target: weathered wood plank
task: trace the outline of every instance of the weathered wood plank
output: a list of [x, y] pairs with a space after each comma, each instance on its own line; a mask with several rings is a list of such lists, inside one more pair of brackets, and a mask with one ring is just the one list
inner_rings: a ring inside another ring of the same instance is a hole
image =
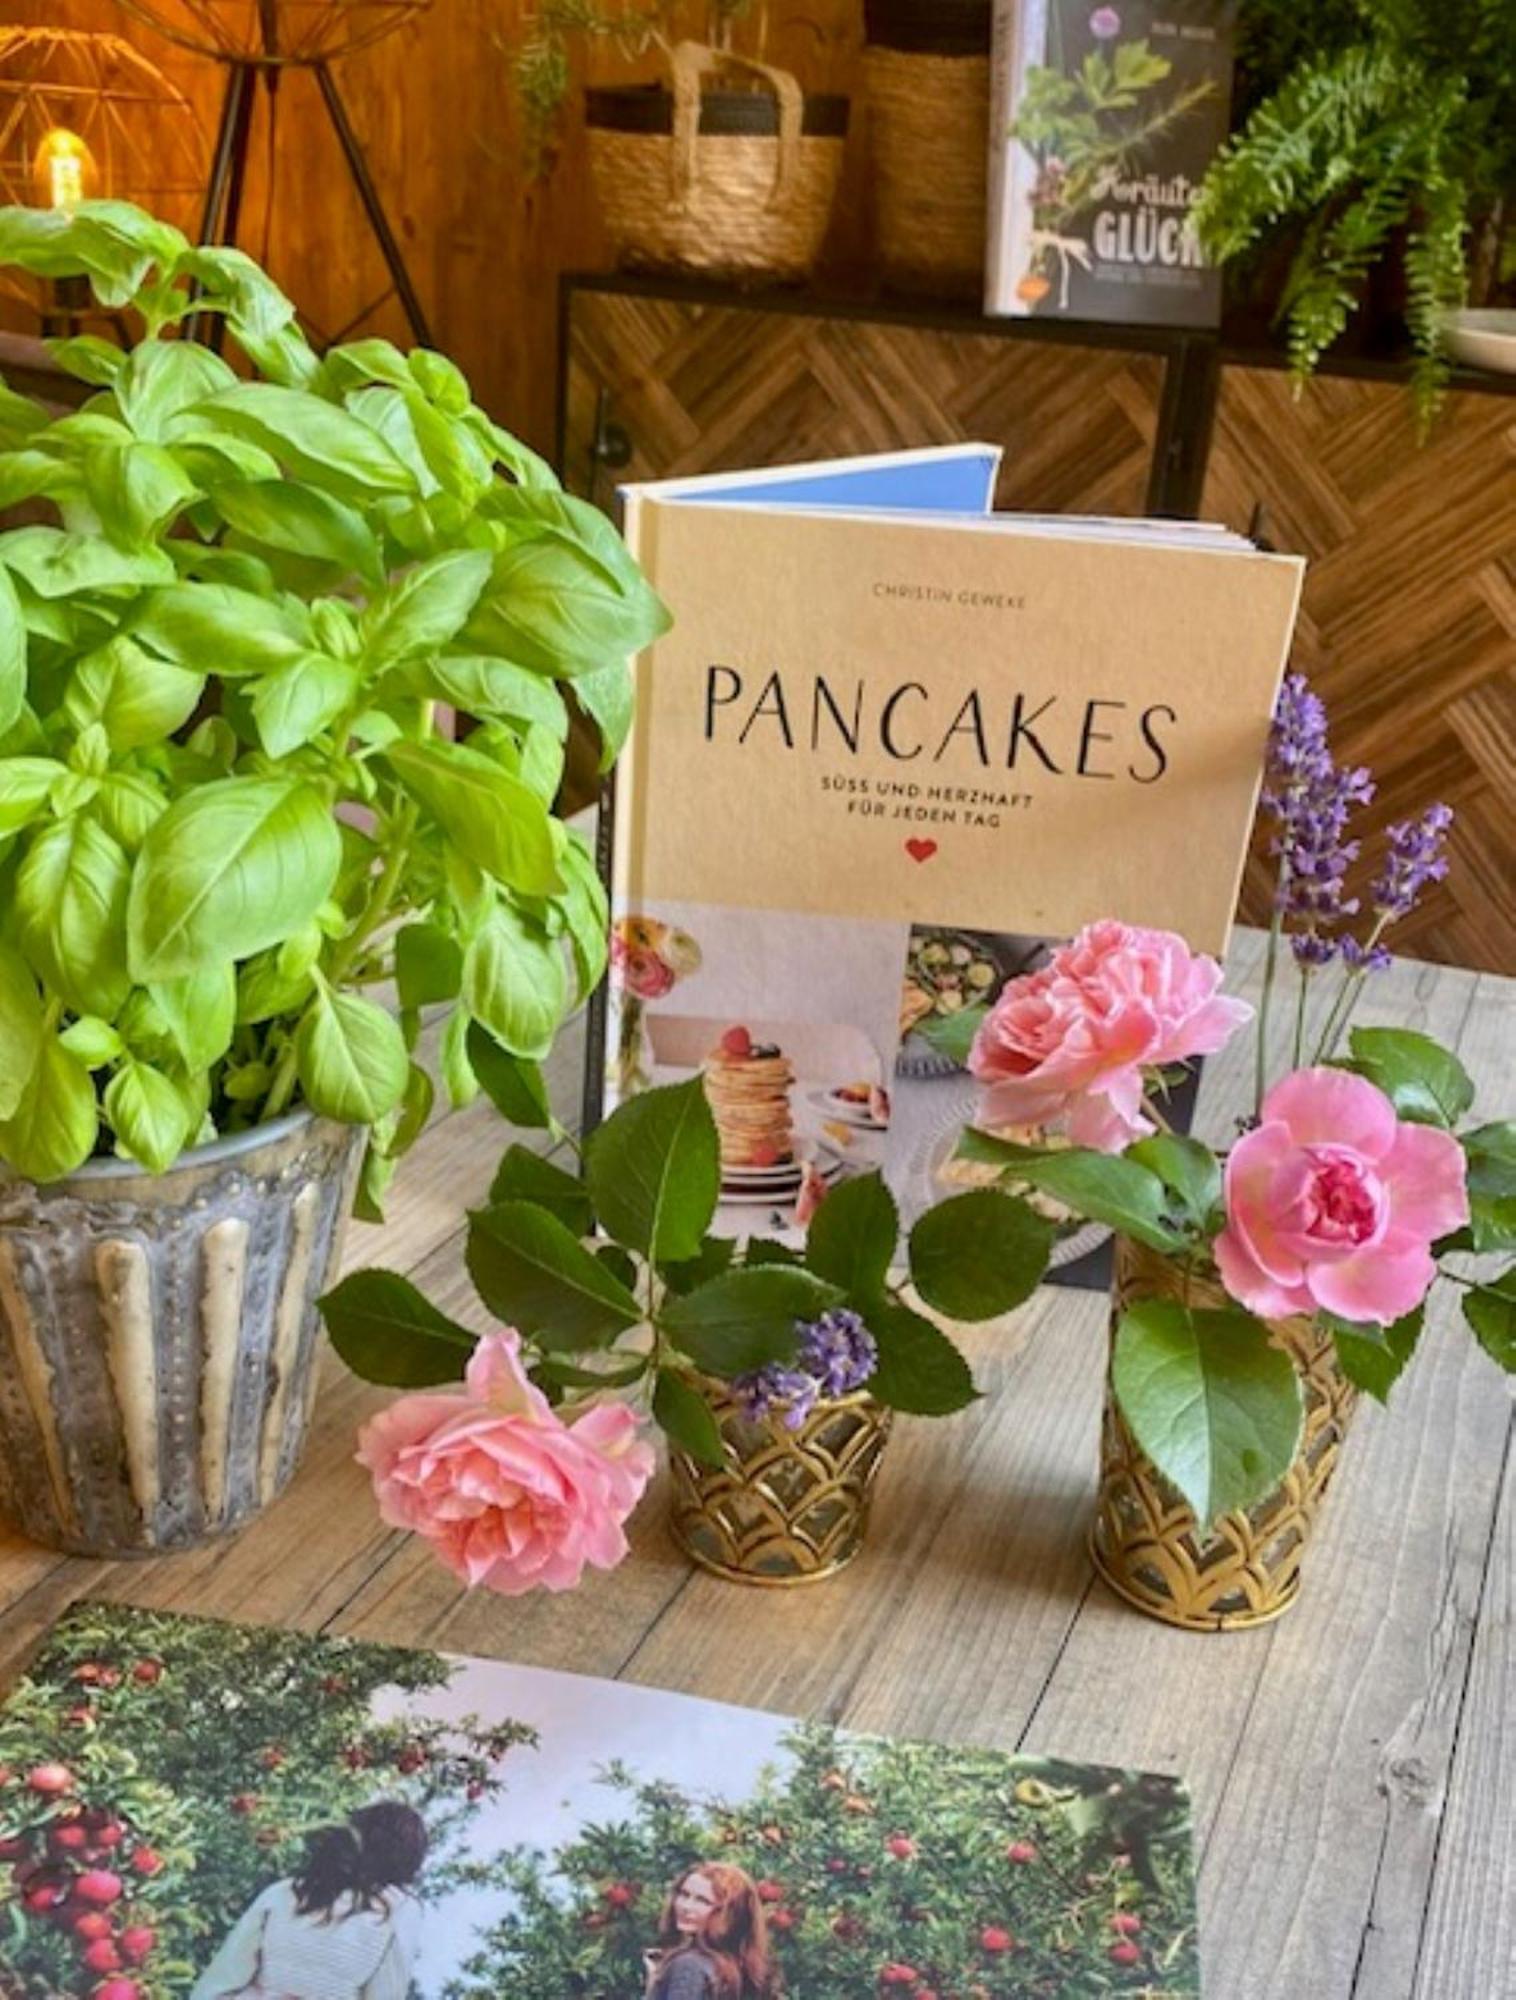
[[[1516, 1867], [1513, 1863], [1512, 1829], [1516, 1824], [1516, 1515], [1516, 1456], [1508, 1454], [1504, 1491], [1491, 1542], [1466, 1698], [1439, 1836], [1437, 1870], [1421, 1936], [1413, 1989], [1415, 2000], [1486, 2000], [1516, 1992]], [[1372, 1953], [1365, 1953], [1365, 1972], [1355, 1988], [1355, 2000], [1368, 2000], [1382, 1989], [1373, 1984]]]

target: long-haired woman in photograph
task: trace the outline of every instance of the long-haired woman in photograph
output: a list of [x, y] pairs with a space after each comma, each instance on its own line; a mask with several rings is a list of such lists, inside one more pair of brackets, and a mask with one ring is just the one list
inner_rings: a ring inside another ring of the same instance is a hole
[[658, 1947], [647, 1955], [646, 2000], [776, 2000], [781, 1986], [770, 1953], [763, 1907], [750, 1876], [735, 1866], [718, 1862], [693, 1866], [673, 1884], [661, 1916]]
[[355, 1811], [344, 1824], [321, 1827], [309, 1836], [302, 1865], [294, 1874], [271, 1885], [246, 1910], [194, 1986], [191, 2000], [407, 2000], [419, 1935], [420, 1907], [412, 1890], [427, 1853], [427, 1828], [419, 1813], [399, 1801], [380, 1801]]

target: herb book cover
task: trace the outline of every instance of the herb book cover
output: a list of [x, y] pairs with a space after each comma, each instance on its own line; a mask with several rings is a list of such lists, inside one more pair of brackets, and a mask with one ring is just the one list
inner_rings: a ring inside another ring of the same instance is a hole
[[1220, 320], [1221, 276], [1205, 259], [1188, 213], [1229, 127], [1235, 0], [1121, 0], [1121, 5], [1091, 4], [1091, 0], [997, 0], [994, 31], [985, 311], [990, 314], [1211, 327]]
[[1199, 1993], [1189, 1803], [1174, 1778], [960, 1747], [890, 1741], [639, 1687], [493, 1662], [88, 1603], [70, 1612], [0, 1714], [0, 1997], [9, 2000], [705, 2000], [966, 2000], [1067, 2000], [1120, 1994], [1174, 2000]]
[[[1103, 916], [1178, 931], [1196, 948], [1219, 954], [1227, 942], [1273, 703], [1294, 620], [1302, 566], [1219, 528], [1190, 523], [995, 515], [989, 511], [999, 455], [990, 447], [965, 447], [626, 489], [624, 526], [634, 552], [674, 614], [673, 629], [638, 660], [636, 714], [604, 836], [613, 901], [613, 973], [592, 1046], [588, 1119], [635, 1089], [703, 1073], [722, 1145], [721, 1233], [787, 1236], [840, 1177], [882, 1167], [908, 1222], [975, 1171], [950, 1157], [978, 1097], [965, 1066], [975, 1030], [1007, 980], [1038, 966], [1052, 943]], [[1098, 1229], [1064, 1239], [1057, 1255], [1070, 1268], [1101, 1238]]]

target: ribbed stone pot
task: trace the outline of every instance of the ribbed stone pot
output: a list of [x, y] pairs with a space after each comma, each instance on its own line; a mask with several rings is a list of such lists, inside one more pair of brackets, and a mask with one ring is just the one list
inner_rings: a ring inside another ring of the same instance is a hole
[[308, 1429], [320, 1329], [315, 1303], [335, 1274], [365, 1133], [299, 1112], [192, 1152], [161, 1177], [122, 1161], [92, 1161], [67, 1180], [45, 1187], [0, 1176], [0, 1506], [31, 1539], [68, 1552], [115, 1559], [186, 1548], [243, 1526], [279, 1493], [293, 1474]]

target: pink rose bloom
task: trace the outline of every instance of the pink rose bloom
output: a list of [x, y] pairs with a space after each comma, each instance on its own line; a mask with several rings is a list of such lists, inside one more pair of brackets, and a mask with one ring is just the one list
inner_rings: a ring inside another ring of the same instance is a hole
[[1429, 1245], [1468, 1220], [1464, 1154], [1454, 1137], [1439, 1129], [1400, 1121], [1386, 1095], [1363, 1077], [1326, 1067], [1297, 1071], [1273, 1087], [1263, 1103], [1261, 1124], [1232, 1147], [1225, 1172], [1226, 1223], [1213, 1248], [1227, 1292], [1251, 1311], [1271, 1319], [1325, 1309], [1351, 1321], [1389, 1324], [1420, 1304], [1436, 1272]]
[[611, 943], [611, 964], [622, 985], [635, 996], [645, 1000], [655, 1000], [664, 997], [676, 983], [676, 973], [656, 951], [628, 944], [618, 935], [613, 935]]
[[969, 1059], [970, 1072], [989, 1085], [979, 1116], [988, 1125], [1063, 1124], [1074, 1144], [1114, 1152], [1156, 1129], [1141, 1111], [1146, 1069], [1216, 1052], [1252, 1014], [1248, 1004], [1219, 994], [1223, 972], [1213, 957], [1193, 955], [1181, 937], [1106, 920], [1089, 926], [1053, 954], [1045, 968], [1008, 983], [977, 1034]]
[[461, 1390], [404, 1395], [361, 1430], [358, 1458], [371, 1472], [382, 1518], [390, 1525], [419, 1534], [465, 1583], [516, 1596], [538, 1586], [557, 1592], [576, 1586], [587, 1563], [608, 1570], [629, 1550], [623, 1524], [640, 1499], [654, 1467], [654, 1451], [638, 1438], [638, 1420], [629, 1406], [613, 1400], [595, 1405], [566, 1425], [521, 1368], [519, 1335], [509, 1328], [480, 1338]]

